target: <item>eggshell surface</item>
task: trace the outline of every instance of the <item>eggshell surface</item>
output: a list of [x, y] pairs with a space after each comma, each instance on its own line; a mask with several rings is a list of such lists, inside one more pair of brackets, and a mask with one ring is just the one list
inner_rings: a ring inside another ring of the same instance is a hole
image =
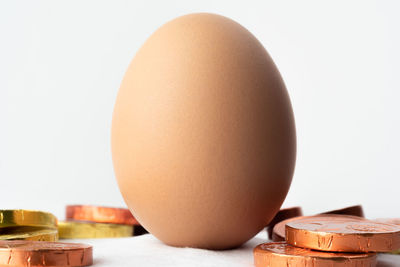
[[293, 112], [288, 94], [279, 72], [271, 58], [258, 40], [247, 30], [236, 22], [219, 15], [201, 13], [183, 16], [168, 22], [151, 35], [134, 57], [123, 79], [114, 108], [112, 127], [112, 153], [115, 172], [119, 187], [126, 203], [136, 218], [148, 231], [167, 244], [175, 246], [215, 249], [227, 249], [239, 246], [251, 238], [266, 226], [279, 209], [289, 189], [294, 171], [296, 152], [296, 138]]

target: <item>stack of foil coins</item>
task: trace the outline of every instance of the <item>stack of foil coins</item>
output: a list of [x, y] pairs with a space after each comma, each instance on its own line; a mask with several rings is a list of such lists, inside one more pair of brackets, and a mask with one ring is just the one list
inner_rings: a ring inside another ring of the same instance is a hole
[[44, 211], [22, 210], [0, 210], [0, 266], [88, 266], [93, 264], [93, 257], [92, 246], [83, 244], [54, 242], [59, 239], [58, 230], [58, 222], [56, 217], [52, 214]]
[[329, 266], [342, 267], [374, 267], [377, 263], [377, 253], [398, 253], [400, 249], [400, 219], [385, 219], [369, 220], [364, 218], [364, 214], [361, 206], [353, 206], [343, 209], [331, 211], [312, 216], [302, 216], [301, 208], [297, 207], [280, 210], [267, 228], [270, 239], [274, 242], [263, 243], [254, 248], [254, 262], [256, 267], [274, 267], [279, 266], [302, 267], [325, 267]]
[[120, 208], [106, 207], [86, 205], [70, 205], [66, 207], [66, 220], [58, 222], [58, 230], [60, 239], [77, 239], [100, 238], [111, 238], [135, 236], [147, 233], [147, 231], [141, 226], [128, 209]]
[[24, 240], [47, 241], [58, 241], [57, 222], [57, 218], [51, 213], [41, 211], [23, 210], [0, 210], [0, 240]]

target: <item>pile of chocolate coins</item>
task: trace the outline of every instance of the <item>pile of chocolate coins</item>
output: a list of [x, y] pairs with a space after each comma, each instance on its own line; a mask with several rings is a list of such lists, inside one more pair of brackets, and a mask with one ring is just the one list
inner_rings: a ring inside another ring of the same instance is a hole
[[52, 214], [47, 212], [24, 210], [0, 210], [0, 240], [13, 240], [17, 239], [41, 241], [58, 241], [57, 218]]
[[389, 219], [369, 220], [364, 218], [364, 214], [361, 205], [347, 208], [312, 216], [303, 216], [301, 208], [297, 207], [281, 210], [271, 222], [267, 228], [269, 236], [274, 242], [260, 244], [254, 250], [254, 261], [256, 267], [290, 266], [295, 267], [322, 267], [326, 266], [349, 267], [372, 267], [377, 265], [377, 253], [397, 253], [400, 248], [400, 219]]
[[93, 249], [90, 245], [74, 243], [66, 243], [56, 242], [60, 238], [68, 239], [89, 238], [107, 238], [126, 237], [148, 233], [144, 229], [133, 216], [128, 209], [92, 206], [67, 206], [66, 211], [66, 221], [59, 222], [53, 214], [41, 211], [23, 210], [0, 210], [0, 266], [88, 266], [93, 264]]

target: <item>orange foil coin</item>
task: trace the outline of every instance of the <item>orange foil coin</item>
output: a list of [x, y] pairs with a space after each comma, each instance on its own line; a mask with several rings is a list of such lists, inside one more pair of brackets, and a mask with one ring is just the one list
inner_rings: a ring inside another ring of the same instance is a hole
[[[274, 226], [278, 223], [287, 219], [295, 217], [302, 216], [303, 215], [301, 207], [290, 207], [292, 208], [288, 208], [282, 209], [279, 211], [268, 225], [267, 227], [267, 231], [269, 239], [272, 239], [272, 235]], [[282, 242], [284, 239], [283, 237]]]
[[300, 218], [290, 222], [286, 223], [286, 240], [289, 244], [300, 247], [324, 251], [345, 252], [389, 252], [395, 250], [400, 249], [400, 226], [368, 220], [356, 216], [338, 215], [321, 215], [315, 216]]
[[376, 266], [376, 253], [333, 253], [316, 251], [292, 246], [284, 242], [276, 242], [274, 243], [266, 243], [258, 245], [254, 250], [254, 263], [256, 267], [275, 267], [279, 266], [302, 267], [333, 267], [331, 266], [340, 267], [371, 267]]
[[40, 266], [88, 266], [93, 264], [93, 257], [92, 246], [82, 244], [39, 241], [0, 241], [0, 266], [18, 266], [20, 267], [25, 266], [29, 267]]
[[[278, 216], [281, 211], [285, 213], [281, 215], [281, 220], [277, 220], [274, 217], [273, 221], [269, 225], [267, 230], [270, 238], [274, 241], [285, 241], [285, 226], [287, 222], [295, 220], [301, 216], [301, 210], [298, 206], [293, 208], [285, 209], [280, 211], [275, 217], [279, 217]], [[328, 214], [349, 215], [361, 217], [364, 217], [364, 213], [361, 205], [355, 205], [357, 206], [352, 206], [341, 209], [334, 210], [322, 213], [320, 215]], [[272, 223], [276, 220], [275, 223], [272, 227]], [[286, 218], [282, 217], [286, 216]], [[271, 235], [270, 233], [271, 230]]]
[[[377, 219], [373, 220], [378, 222], [391, 224], [400, 225], [400, 218], [379, 218], [381, 219]], [[395, 250], [388, 253], [395, 254], [400, 254], [400, 249], [397, 249], [399, 250]]]
[[90, 222], [105, 223], [122, 224], [129, 225], [139, 225], [138, 221], [134, 217], [128, 209], [96, 206], [86, 205], [70, 205], [66, 207], [66, 219], [69, 220], [92, 221]]
[[300, 217], [295, 217], [284, 220], [276, 224], [273, 228], [271, 239], [274, 241], [285, 241], [285, 227], [288, 222], [295, 221], [295, 220], [300, 218], [304, 218], [304, 216], [298, 216]]

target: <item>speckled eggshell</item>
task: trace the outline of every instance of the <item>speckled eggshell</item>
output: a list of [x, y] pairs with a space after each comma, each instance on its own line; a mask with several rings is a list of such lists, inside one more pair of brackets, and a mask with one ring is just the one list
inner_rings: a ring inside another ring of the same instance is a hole
[[294, 117], [289, 97], [279, 71], [261, 43], [247, 30], [237, 23], [223, 16], [202, 13], [183, 16], [168, 22], [151, 35], [134, 57], [121, 84], [114, 109], [112, 127], [112, 152], [115, 171], [121, 193], [133, 214], [148, 231], [167, 244], [174, 246], [220, 249], [234, 248], [244, 243], [265, 227], [279, 209], [290, 187], [295, 164], [296, 144]]

